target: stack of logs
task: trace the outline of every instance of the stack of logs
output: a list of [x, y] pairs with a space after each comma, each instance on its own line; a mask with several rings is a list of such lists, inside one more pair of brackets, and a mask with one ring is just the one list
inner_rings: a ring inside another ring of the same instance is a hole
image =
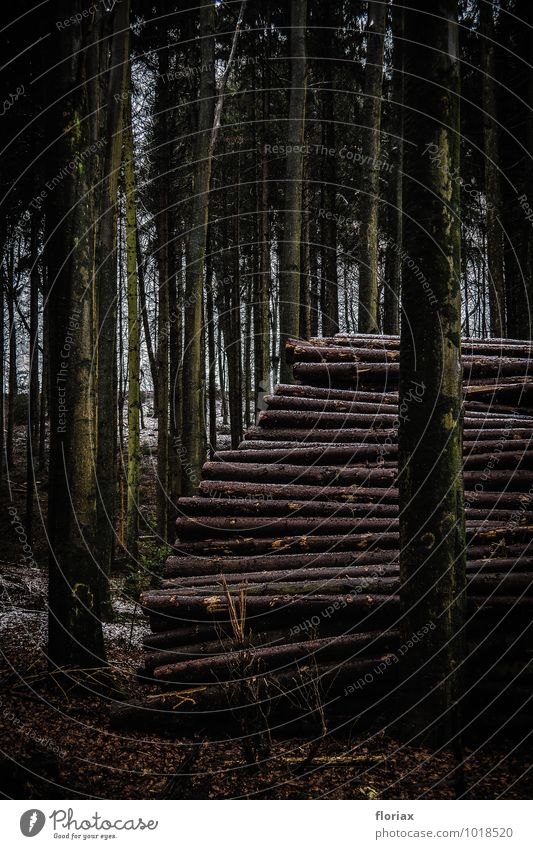
[[[157, 588], [145, 593], [142, 602], [152, 630], [146, 638], [142, 677], [160, 685], [161, 696], [152, 696], [147, 716], [187, 727], [235, 721], [248, 730], [262, 722], [294, 734], [316, 720], [332, 728], [391, 716], [401, 654], [408, 649], [400, 636], [397, 468], [399, 337], [340, 336], [288, 343], [296, 384], [278, 386], [237, 450], [219, 451], [204, 467], [198, 496], [178, 500], [177, 539]], [[533, 378], [530, 371], [531, 346], [523, 341], [466, 339], [463, 344], [465, 388], [464, 476], [467, 511], [468, 703], [473, 714], [512, 717], [532, 695], [528, 667], [531, 649], [533, 539]], [[425, 387], [414, 384], [409, 403], [418, 404]]]

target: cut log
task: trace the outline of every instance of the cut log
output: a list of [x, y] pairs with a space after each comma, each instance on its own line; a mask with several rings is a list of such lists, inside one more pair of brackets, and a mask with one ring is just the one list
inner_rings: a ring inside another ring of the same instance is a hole
[[[218, 573], [197, 575], [193, 577], [179, 577], [164, 579], [161, 583], [161, 588], [189, 588], [210, 586], [220, 592], [222, 578], [232, 588], [260, 583], [294, 581], [296, 578], [302, 582], [350, 578], [354, 579], [374, 576], [391, 577], [397, 575], [399, 570], [397, 563], [393, 563], [369, 565], [362, 561], [359, 565], [334, 568], [320, 565], [310, 569], [307, 564], [302, 567], [288, 571], [276, 571], [276, 570], [227, 574]], [[467, 562], [467, 572], [471, 574], [484, 573], [495, 573], [506, 574], [516, 571], [522, 574], [530, 574], [533, 570], [533, 557], [517, 558], [495, 558], [484, 560], [471, 560]]]
[[154, 678], [161, 680], [171, 680], [189, 683], [235, 680], [240, 680], [269, 672], [287, 672], [287, 668], [296, 664], [315, 663], [324, 663], [341, 659], [343, 663], [358, 663], [363, 655], [378, 658], [392, 646], [398, 645], [400, 636], [395, 632], [366, 633], [329, 639], [308, 640], [285, 645], [253, 649], [253, 660], [246, 650], [230, 652], [213, 657], [168, 664], [154, 669]]
[[394, 517], [398, 515], [398, 505], [393, 503], [349, 503], [329, 501], [309, 501], [275, 500], [244, 498], [216, 498], [195, 497], [191, 498], [180, 498], [177, 502], [176, 507], [179, 515], [188, 516], [241, 516], [275, 516], [288, 517], [293, 515], [304, 516], [334, 516], [338, 518], [369, 516]]

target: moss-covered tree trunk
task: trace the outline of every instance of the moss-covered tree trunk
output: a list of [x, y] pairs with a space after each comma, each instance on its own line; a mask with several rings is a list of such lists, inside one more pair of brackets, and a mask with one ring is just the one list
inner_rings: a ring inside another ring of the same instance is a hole
[[206, 448], [203, 389], [204, 385], [204, 363], [202, 358], [203, 312], [203, 291], [208, 222], [209, 194], [211, 175], [212, 149], [211, 143], [213, 128], [215, 100], [214, 39], [214, 6], [208, 4], [200, 8], [201, 58], [198, 121], [194, 160], [196, 164], [194, 178], [185, 290], [183, 375], [183, 407], [187, 417], [187, 425], [183, 430], [183, 460], [188, 472], [183, 476], [183, 493], [188, 496], [196, 493]]
[[157, 443], [157, 476], [156, 499], [157, 532], [162, 541], [167, 541], [167, 516], [169, 485], [169, 316], [169, 279], [170, 275], [169, 254], [169, 206], [170, 200], [169, 183], [170, 179], [169, 116], [170, 103], [168, 82], [169, 66], [169, 46], [166, 44], [159, 52], [159, 73], [156, 86], [156, 125], [155, 129], [156, 147], [155, 156], [157, 171], [155, 183], [157, 202], [156, 227], [157, 245], [158, 297], [156, 362], [157, 366], [157, 420], [158, 424]]
[[[114, 545], [115, 530], [114, 526], [117, 483], [116, 469], [117, 395], [116, 362], [117, 308], [117, 261], [116, 250], [118, 177], [121, 163], [123, 95], [129, 48], [129, 0], [123, 0], [113, 11], [112, 34], [105, 90], [103, 135], [101, 140], [105, 143], [100, 187], [98, 194], [96, 257], [97, 338], [97, 459], [98, 477], [97, 500], [97, 552], [102, 578], [101, 595], [107, 614], [111, 614], [108, 581]], [[103, 41], [102, 50], [104, 57], [107, 41]]]
[[482, 92], [485, 171], [487, 257], [486, 256], [488, 277], [491, 335], [497, 338], [505, 337], [505, 300], [503, 266], [503, 235], [500, 221], [501, 213], [501, 197], [499, 163], [499, 151], [495, 85], [496, 66], [495, 57], [495, 31], [492, 4], [480, 3], [481, 44], [482, 52]]
[[140, 354], [139, 293], [137, 267], [136, 183], [133, 144], [131, 102], [131, 81], [124, 110], [123, 146], [124, 180], [126, 203], [125, 217], [127, 266], [127, 317], [128, 339], [128, 456], [127, 479], [126, 534], [126, 546], [132, 557], [136, 558], [138, 553], [139, 509], [139, 489], [141, 462], [140, 445]]
[[290, 65], [291, 69], [288, 130], [287, 139], [288, 151], [286, 161], [285, 205], [280, 256], [279, 283], [280, 383], [293, 383], [292, 369], [285, 356], [285, 343], [287, 338], [299, 336], [300, 250], [302, 215], [303, 152], [307, 79], [306, 40], [307, 0], [294, 0], [291, 4], [291, 23], [289, 45]]
[[458, 729], [457, 702], [461, 695], [461, 669], [465, 607], [465, 545], [462, 467], [462, 406], [459, 183], [451, 177], [459, 167], [459, 77], [457, 0], [441, 0], [429, 13], [425, 0], [414, 0], [405, 11], [406, 66], [405, 121], [406, 125], [404, 251], [401, 336], [399, 438], [400, 558], [403, 643], [411, 645], [401, 656], [404, 703], [399, 728], [404, 737], [419, 736], [434, 744], [450, 742]]
[[367, 51], [364, 78], [364, 97], [362, 115], [362, 160], [360, 206], [361, 250], [359, 269], [359, 288], [358, 331], [364, 333], [376, 333], [378, 329], [378, 226], [381, 141], [381, 103], [383, 74], [384, 38], [387, 13], [387, 3], [370, 1], [368, 5], [367, 27]]
[[[50, 297], [49, 330], [50, 386], [50, 454], [48, 531], [50, 546], [49, 584], [48, 655], [52, 666], [96, 668], [106, 663], [100, 615], [100, 591], [99, 570], [94, 555], [96, 524], [95, 463], [95, 427], [93, 290], [95, 241], [93, 188], [95, 184], [94, 158], [80, 156], [94, 140], [90, 105], [94, 100], [95, 76], [88, 71], [94, 64], [95, 29], [100, 12], [76, 25], [53, 33], [50, 51], [56, 63], [50, 84], [58, 103], [50, 113], [49, 137], [52, 144], [48, 165], [50, 177], [67, 163], [75, 160], [78, 164], [47, 197], [48, 279]], [[82, 0], [60, 0], [53, 9], [59, 20], [82, 12]]]

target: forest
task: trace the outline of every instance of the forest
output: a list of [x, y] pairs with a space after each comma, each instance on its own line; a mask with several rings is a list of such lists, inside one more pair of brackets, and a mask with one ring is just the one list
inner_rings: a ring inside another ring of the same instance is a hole
[[531, 793], [533, 553], [533, 376], [531, 371], [533, 283], [533, 3], [529, 0], [338, 0], [207, 0], [198, 6], [185, 0], [20, 0], [0, 12], [3, 51], [0, 120], [0, 523], [3, 550], [0, 560], [0, 793], [4, 799], [526, 799]]

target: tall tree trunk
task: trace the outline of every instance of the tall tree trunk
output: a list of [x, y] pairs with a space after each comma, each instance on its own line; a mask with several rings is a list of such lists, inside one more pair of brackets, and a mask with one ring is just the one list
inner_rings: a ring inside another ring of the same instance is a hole
[[48, 291], [46, 264], [46, 259], [43, 271], [42, 299], [43, 305], [42, 330], [42, 351], [41, 374], [41, 387], [39, 403], [39, 445], [38, 449], [39, 461], [39, 471], [42, 472], [46, 469], [47, 459], [46, 442], [47, 418], [49, 410], [50, 389], [49, 376], [49, 314]]
[[[140, 302], [140, 307], [142, 318], [144, 337], [146, 347], [152, 381], [153, 391], [153, 413], [155, 419], [158, 414], [157, 392], [158, 376], [157, 364], [153, 346], [147, 307], [146, 291], [144, 269], [140, 246], [140, 241], [137, 235], [137, 268]], [[137, 224], [137, 233], [138, 235], [139, 231]]]
[[360, 204], [361, 254], [359, 281], [358, 331], [364, 333], [377, 333], [378, 329], [378, 225], [381, 140], [381, 106], [384, 51], [384, 37], [387, 14], [387, 4], [378, 0], [370, 0], [368, 5], [367, 30], [367, 52], [364, 76], [364, 98], [362, 114], [362, 159], [364, 163], [362, 167]]
[[393, 205], [390, 211], [390, 223], [387, 244], [387, 272], [384, 284], [383, 333], [394, 335], [399, 333], [400, 297], [401, 286], [403, 211], [403, 151], [404, 115], [403, 106], [404, 74], [403, 7], [398, 0], [394, 0], [392, 24], [394, 42], [393, 51], [392, 114], [392, 130], [395, 137], [392, 140], [392, 150], [390, 158], [393, 193]]
[[334, 24], [335, 6], [322, 5], [325, 28], [322, 32], [323, 50], [323, 60], [321, 64], [321, 73], [325, 80], [321, 91], [322, 129], [322, 170], [323, 174], [322, 205], [325, 214], [320, 217], [321, 231], [321, 254], [322, 332], [324, 336], [332, 336], [339, 331], [339, 307], [337, 253], [337, 227], [336, 208], [337, 186], [335, 109], [335, 30], [331, 28]]
[[201, 65], [198, 124], [194, 158], [196, 165], [194, 181], [189, 242], [189, 258], [187, 266], [185, 289], [183, 386], [183, 403], [188, 416], [187, 426], [183, 432], [183, 454], [189, 473], [184, 476], [184, 495], [195, 494], [198, 485], [205, 452], [205, 428], [203, 398], [204, 364], [202, 360], [202, 328], [204, 269], [207, 239], [209, 195], [212, 157], [212, 136], [215, 117], [214, 26], [214, 6], [208, 4], [200, 8]]
[[124, 177], [126, 208], [125, 216], [127, 267], [127, 288], [128, 364], [128, 452], [127, 485], [126, 528], [125, 539], [127, 550], [134, 559], [138, 558], [139, 508], [139, 489], [141, 465], [140, 438], [140, 352], [139, 301], [137, 263], [136, 183], [132, 127], [131, 96], [131, 80], [124, 109], [123, 148]]
[[6, 439], [6, 461], [8, 476], [11, 477], [13, 473], [13, 466], [15, 405], [18, 392], [17, 357], [17, 345], [15, 319], [15, 294], [14, 271], [14, 248], [12, 244], [8, 261], [6, 296], [9, 334], [9, 360], [8, 383], [8, 405]]
[[283, 237], [280, 256], [279, 289], [280, 353], [280, 382], [285, 383], [293, 382], [292, 368], [286, 360], [285, 345], [288, 338], [299, 336], [300, 253], [303, 168], [303, 152], [307, 79], [306, 40], [307, 0], [294, 0], [291, 4], [291, 24], [289, 41], [291, 80], [287, 145], [285, 195], [285, 209], [283, 219]]
[[159, 72], [156, 89], [156, 155], [158, 172], [156, 179], [157, 207], [156, 223], [157, 241], [157, 263], [159, 288], [157, 326], [157, 420], [158, 424], [157, 443], [157, 471], [156, 494], [157, 532], [162, 541], [167, 541], [168, 520], [169, 468], [169, 321], [170, 317], [169, 300], [169, 279], [170, 275], [169, 254], [169, 205], [170, 201], [169, 184], [170, 177], [169, 124], [169, 91], [168, 86], [169, 62], [169, 48], [167, 44], [159, 53]]
[[[182, 405], [182, 371], [181, 366], [183, 358], [182, 343], [183, 327], [182, 296], [183, 288], [181, 284], [182, 257], [179, 253], [180, 269], [178, 274], [176, 259], [176, 249], [175, 242], [171, 241], [170, 248], [169, 305], [170, 309], [169, 356], [170, 380], [170, 427], [169, 460], [169, 488], [170, 500], [167, 521], [167, 539], [172, 540], [175, 529], [176, 510], [174, 506], [181, 493], [181, 461], [179, 449], [181, 442], [183, 412]], [[175, 229], [174, 217], [171, 213], [170, 218], [173, 233]]]
[[216, 400], [216, 375], [217, 359], [215, 339], [214, 296], [214, 285], [212, 259], [209, 255], [206, 264], [206, 308], [207, 328], [208, 350], [208, 392], [209, 414], [209, 445], [211, 457], [216, 453], [217, 439]]
[[4, 312], [5, 296], [5, 283], [1, 260], [0, 262], [0, 485], [3, 481], [4, 463], [5, 433], [5, 358], [4, 352], [5, 338]]
[[[258, 289], [255, 301], [257, 317], [255, 323], [255, 405], [256, 419], [263, 406], [263, 396], [270, 394], [271, 388], [270, 314], [271, 267], [270, 246], [270, 234], [268, 181], [269, 177], [268, 164], [265, 148], [266, 141], [263, 139], [260, 167], [260, 184], [258, 193], [259, 205], [259, 276]], [[268, 102], [264, 100], [264, 116], [265, 126], [268, 113]]]
[[[52, 666], [98, 668], [106, 664], [100, 613], [100, 585], [98, 565], [95, 561], [96, 503], [94, 439], [95, 412], [94, 375], [92, 364], [94, 345], [93, 294], [95, 241], [93, 188], [95, 184], [94, 162], [86, 157], [81, 165], [71, 171], [47, 198], [47, 217], [50, 306], [49, 317], [51, 406], [48, 535], [50, 540], [48, 655]], [[91, 18], [53, 33], [51, 50], [56, 62], [52, 89], [58, 99], [50, 117], [50, 138], [54, 140], [49, 163], [49, 175], [57, 174], [65, 162], [78, 161], [93, 139], [90, 104], [94, 102], [95, 77], [93, 73], [98, 12]], [[59, 20], [82, 12], [82, 0], [60, 0], [55, 8]]]
[[[402, 655], [405, 707], [400, 730], [406, 738], [419, 737], [436, 744], [450, 742], [458, 730], [457, 703], [461, 696], [462, 637], [465, 611], [465, 545], [462, 467], [462, 407], [459, 185], [449, 177], [459, 169], [460, 124], [459, 119], [459, 59], [457, 13], [457, 0], [439, 0], [438, 13], [428, 12], [426, 0], [414, 0], [405, 11], [406, 77], [406, 166], [404, 242], [407, 258], [403, 271], [403, 312], [400, 347], [399, 497], [400, 501], [400, 565], [403, 638], [407, 640], [426, 626], [428, 632]], [[431, 289], [421, 288], [420, 271], [431, 283]], [[423, 153], [416, 144], [422, 139], [427, 147]]]
[[39, 292], [38, 250], [39, 220], [38, 216], [32, 215], [30, 226], [30, 305], [29, 374], [26, 473], [26, 531], [29, 541], [33, 537], [33, 497], [35, 482], [35, 467], [37, 462], [39, 429], [39, 393], [38, 314]]
[[506, 332], [503, 266], [503, 235], [500, 221], [501, 213], [501, 198], [499, 164], [499, 152], [495, 84], [496, 67], [495, 58], [495, 33], [492, 4], [480, 3], [480, 14], [482, 58], [482, 88], [486, 207], [487, 260], [489, 287], [490, 323], [491, 335], [497, 338], [503, 338]]
[[124, 0], [114, 8], [113, 17], [111, 46], [105, 96], [105, 122], [103, 131], [106, 142], [98, 203], [98, 216], [96, 251], [96, 285], [98, 337], [97, 342], [98, 377], [97, 382], [97, 463], [98, 474], [97, 503], [97, 555], [102, 577], [101, 600], [107, 615], [111, 614], [109, 580], [115, 535], [114, 521], [117, 482], [116, 465], [117, 398], [116, 364], [117, 350], [117, 258], [116, 254], [118, 177], [121, 159], [123, 99], [129, 44], [129, 0]]

